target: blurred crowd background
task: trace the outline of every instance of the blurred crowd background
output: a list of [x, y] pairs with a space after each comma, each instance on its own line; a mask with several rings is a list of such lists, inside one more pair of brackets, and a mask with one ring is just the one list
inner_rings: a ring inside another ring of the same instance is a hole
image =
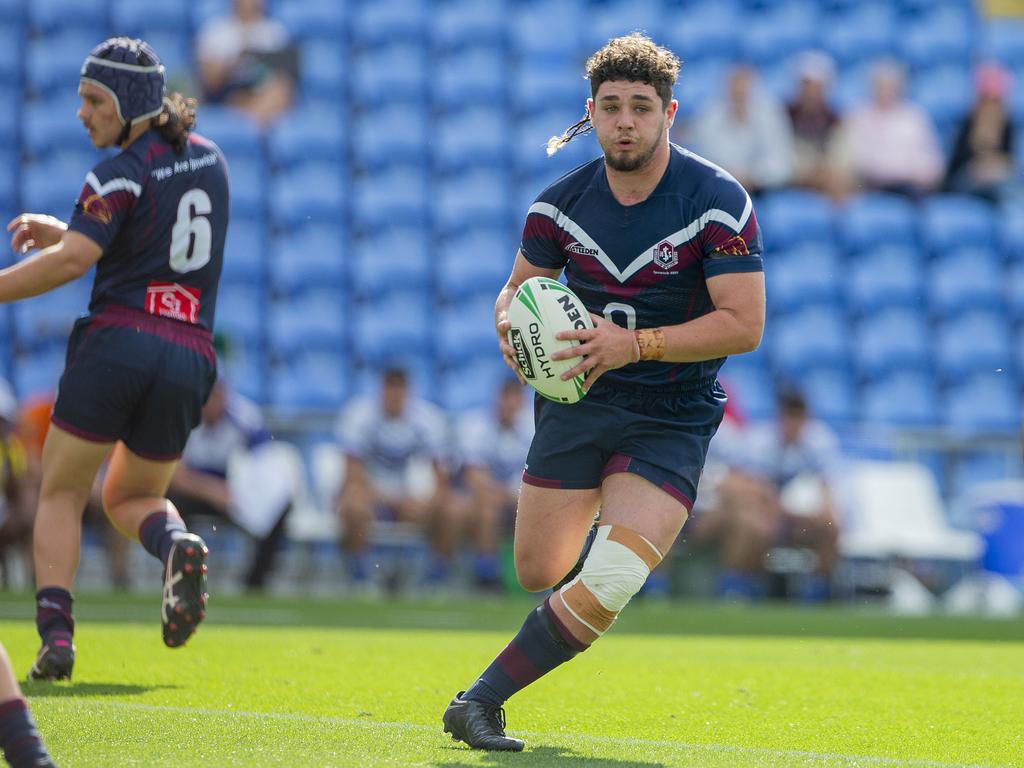
[[[198, 130], [220, 144], [231, 166], [232, 214], [217, 318], [227, 410], [245, 412], [226, 433], [210, 415], [207, 450], [195, 449], [177, 490], [201, 498], [200, 518], [236, 518], [219, 536], [241, 584], [263, 588], [277, 553], [291, 577], [336, 571], [342, 582], [379, 581], [383, 553], [427, 548], [416, 579], [444, 582], [464, 549], [472, 552], [470, 583], [508, 585], [499, 553], [508, 533], [507, 499], [466, 469], [484, 465], [481, 418], [515, 450], [514, 428], [497, 417], [506, 372], [495, 350], [493, 300], [509, 271], [526, 209], [546, 183], [599, 152], [593, 138], [578, 139], [549, 159], [544, 144], [581, 117], [590, 86], [582, 77], [584, 59], [612, 36], [642, 29], [683, 58], [673, 139], [724, 166], [751, 190], [764, 235], [769, 319], [761, 350], [728, 361], [721, 376], [732, 397], [729, 424], [708, 472], [691, 543], [695, 552], [719, 542], [708, 591], [750, 600], [774, 593], [815, 598], [871, 591], [898, 594], [917, 606], [980, 565], [1015, 582], [1024, 563], [1021, 433], [1024, 393], [1024, 3], [962, 0], [128, 0], [0, 0], [0, 98], [0, 215], [42, 211], [66, 219], [85, 174], [99, 158], [75, 117], [78, 70], [88, 49], [112, 33], [144, 37], [164, 59], [172, 88], [200, 98]], [[0, 423], [24, 448], [6, 447], [0, 477], [31, 476], [33, 443], [62, 367], [67, 330], [88, 304], [89, 278], [0, 311], [0, 375], [12, 384]], [[395, 476], [398, 459], [345, 423], [361, 401], [385, 435], [407, 408], [384, 405], [399, 370], [405, 399], [437, 411], [433, 440], [402, 443], [413, 470], [400, 473], [427, 503], [408, 505], [353, 490], [354, 460]], [[247, 521], [227, 482], [229, 458], [263, 443], [260, 433], [296, 450], [267, 459], [285, 481], [267, 495], [282, 502]], [[880, 580], [874, 570], [837, 572], [857, 558], [896, 564]], [[113, 578], [122, 587], [131, 581], [131, 552], [119, 551]], [[32, 495], [7, 492], [7, 528]], [[701, 580], [666, 575], [663, 592]], [[375, 533], [361, 521], [391, 506]]]

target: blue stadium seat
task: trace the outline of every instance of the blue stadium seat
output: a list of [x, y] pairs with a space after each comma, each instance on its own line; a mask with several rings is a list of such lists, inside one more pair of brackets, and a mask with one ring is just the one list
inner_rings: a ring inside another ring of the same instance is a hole
[[465, 226], [506, 226], [508, 222], [509, 203], [508, 190], [510, 185], [508, 175], [502, 170], [485, 168], [471, 169], [462, 173], [436, 179], [433, 186], [434, 208], [434, 220], [438, 231], [446, 233]]
[[871, 77], [875, 62], [874, 58], [848, 63], [837, 70], [835, 83], [829, 95], [829, 102], [841, 115], [866, 102], [870, 95], [871, 89]]
[[232, 217], [237, 216], [249, 218], [265, 218], [267, 209], [267, 168], [263, 157], [251, 157], [241, 156], [233, 159], [227, 159], [230, 188], [230, 208]]
[[65, 363], [65, 351], [58, 346], [52, 346], [44, 350], [15, 356], [12, 365], [13, 373], [11, 383], [18, 398], [22, 399], [35, 395], [46, 394], [55, 392]]
[[346, 123], [342, 107], [322, 108], [306, 105], [300, 105], [274, 123], [268, 135], [268, 148], [271, 163], [280, 168], [287, 168], [309, 162], [320, 162], [343, 163], [346, 155]]
[[[1010, 264], [1005, 278], [1006, 296], [1010, 316], [1015, 323], [1020, 324], [1024, 323], [1024, 260]], [[1021, 355], [1021, 362], [1024, 363], [1024, 355]]]
[[894, 8], [890, 4], [882, 2], [865, 2], [856, 4], [847, 10], [831, 14], [823, 20], [823, 38], [825, 47], [842, 67], [856, 61], [869, 60], [894, 53], [899, 27], [896, 21]]
[[225, 244], [222, 280], [233, 283], [251, 283], [259, 285], [265, 284], [267, 267], [266, 250], [266, 233], [265, 218], [245, 218], [232, 216], [227, 232]]
[[324, 351], [301, 351], [282, 363], [271, 368], [268, 390], [269, 403], [272, 407], [286, 411], [291, 411], [307, 409], [336, 410], [340, 408], [348, 393], [349, 368], [347, 359], [343, 354]]
[[218, 358], [218, 368], [224, 374], [234, 390], [260, 405], [265, 405], [267, 401], [267, 381], [269, 374], [269, 365], [261, 345], [247, 347], [232, 340], [228, 352]]
[[421, 290], [411, 291], [406, 290], [375, 296], [373, 300], [354, 305], [352, 309], [351, 335], [354, 353], [361, 364], [380, 365], [397, 358], [429, 355], [432, 348], [431, 302], [429, 293]]
[[681, 120], [692, 118], [720, 94], [726, 81], [727, 74], [732, 65], [732, 60], [721, 56], [721, 49], [717, 49], [685, 62], [675, 92], [679, 105], [679, 111], [676, 126], [682, 125]]
[[21, 178], [21, 199], [23, 208], [28, 211], [54, 215], [66, 222], [71, 215], [89, 169], [60, 162], [53, 163], [36, 163], [22, 167]]
[[551, 64], [575, 61], [578, 67], [578, 52], [582, 47], [582, 31], [585, 25], [584, 6], [582, 0], [562, 0], [556, 3], [530, 0], [516, 4], [515, 12], [509, 20], [509, 40], [513, 54], [518, 58]]
[[856, 327], [853, 348], [856, 367], [859, 376], [866, 379], [880, 379], [893, 370], [928, 371], [931, 363], [931, 338], [923, 314], [915, 309], [902, 307], [896, 307], [874, 312], [863, 317]]
[[14, 326], [16, 333], [18, 347], [22, 349], [31, 349], [54, 342], [61, 344], [66, 340], [74, 322], [77, 318], [87, 313], [91, 288], [91, 278], [87, 279], [83, 277], [44, 294], [17, 302], [12, 307]]
[[776, 400], [775, 383], [770, 371], [761, 361], [749, 362], [762, 355], [747, 355], [733, 356], [727, 360], [720, 371], [719, 378], [734, 405], [742, 415], [752, 421], [766, 421], [774, 418], [776, 411]]
[[156, 52], [165, 68], [171, 91], [177, 89], [175, 84], [191, 77], [194, 65], [193, 39], [187, 27], [180, 28], [153, 23], [140, 28], [133, 34], [149, 43]]
[[970, 110], [974, 99], [974, 89], [969, 71], [964, 65], [947, 64], [931, 66], [914, 75], [910, 88], [909, 98], [926, 110], [942, 133], [949, 133]]
[[28, 25], [33, 31], [47, 35], [51, 33], [72, 29], [84, 35], [88, 35], [95, 38], [93, 44], [79, 53], [82, 60], [92, 47], [108, 36], [109, 24], [107, 2], [69, 3], [64, 0], [33, 0], [26, 3]]
[[773, 253], [766, 276], [768, 300], [771, 310], [786, 312], [805, 304], [837, 302], [841, 299], [840, 276], [844, 271], [839, 254], [830, 241], [811, 242], [807, 241]]
[[76, 97], [68, 97], [43, 102], [39, 101], [30, 102], [23, 107], [22, 122], [22, 150], [28, 158], [48, 163], [56, 161], [75, 160], [88, 156], [88, 160], [81, 166], [81, 175], [79, 182], [83, 180], [87, 171], [102, 159], [103, 155], [94, 148], [86, 131], [76, 117], [76, 112], [80, 103]]
[[273, 357], [291, 358], [305, 349], [316, 349], [339, 353], [344, 350], [348, 301], [343, 289], [330, 286], [311, 286], [308, 291], [271, 301], [267, 322], [267, 349]]
[[584, 12], [586, 21], [582, 25], [582, 35], [581, 44], [584, 51], [594, 51], [601, 47], [610, 39], [624, 35], [636, 30], [641, 30], [656, 38], [664, 27], [662, 21], [662, 4], [657, 0], [604, 0], [603, 2], [590, 4]]
[[442, 174], [485, 165], [501, 168], [508, 164], [509, 131], [507, 118], [491, 104], [481, 104], [463, 109], [444, 112], [436, 122], [438, 135], [432, 146], [435, 170]]
[[[23, 36], [21, 28], [18, 24], [9, 24], [0, 30], [0, 82], [12, 85], [16, 84], [20, 87], [20, 83], [24, 62], [24, 53]], [[5, 110], [11, 115], [15, 114], [15, 110]]]
[[500, 117], [502, 112], [494, 108], [496, 104], [508, 103], [508, 61], [503, 47], [490, 43], [479, 43], [474, 40], [452, 50], [448, 50], [431, 60], [431, 97], [434, 105], [441, 108], [441, 115], [446, 117], [446, 110], [453, 108], [457, 109], [465, 105], [474, 105], [487, 108]]
[[412, 101], [425, 98], [427, 91], [427, 50], [425, 45], [412, 45], [399, 42], [369, 47], [350, 57], [348, 75], [352, 100], [356, 106], [371, 105], [394, 99]]
[[345, 264], [349, 246], [344, 227], [336, 223], [317, 223], [307, 225], [281, 233], [272, 241], [269, 262], [271, 286], [274, 292], [288, 294], [299, 292], [310, 285], [340, 285], [345, 282], [346, 272]]
[[766, 246], [773, 249], [785, 245], [810, 241], [816, 242], [833, 240], [835, 233], [835, 211], [831, 202], [824, 196], [813, 192], [793, 189], [780, 191], [765, 195], [759, 202], [756, 212]]
[[307, 97], [317, 97], [321, 96], [336, 102], [344, 100], [347, 96], [347, 90], [350, 73], [347, 49], [343, 38], [333, 37], [311, 38], [302, 42], [300, 49], [300, 67], [299, 84], [301, 93]]
[[985, 371], [956, 382], [944, 392], [942, 409], [946, 426], [954, 430], [972, 433], [998, 432], [1012, 434], [1020, 431], [1022, 404], [1017, 384], [1009, 374]]
[[[1011, 200], [1003, 204], [997, 212], [996, 217], [999, 227], [999, 239], [1003, 252], [1008, 259], [1016, 261], [1024, 261], [1024, 211], [1020, 205]], [[1017, 138], [1024, 138], [1024, 133]]]
[[979, 198], [962, 195], [934, 195], [926, 198], [921, 204], [920, 219], [922, 240], [932, 253], [937, 255], [958, 244], [984, 248], [995, 247], [997, 231], [997, 221], [991, 205]]
[[509, 16], [509, 2], [505, 0], [440, 0], [434, 4], [433, 11], [430, 15], [430, 33], [434, 45], [440, 49], [452, 49], [469, 42], [481, 44], [496, 48], [503, 47], [506, 41], [506, 20]]
[[270, 196], [271, 219], [278, 227], [287, 228], [307, 223], [336, 223], [345, 213], [345, 196], [340, 169], [329, 164], [315, 166], [310, 164], [299, 168], [293, 172], [280, 172], [272, 178]]
[[599, 155], [600, 150], [594, 138], [589, 135], [578, 137], [549, 158], [546, 152], [547, 141], [553, 136], [559, 136], [582, 117], [586, 95], [581, 93], [578, 108], [566, 100], [556, 107], [537, 108], [516, 120], [512, 126], [512, 164], [517, 173], [529, 176], [537, 176], [535, 195], [565, 172], [580, 164]]
[[932, 9], [915, 17], [911, 23], [907, 23], [899, 37], [901, 58], [916, 70], [924, 70], [935, 65], [952, 64], [964, 67], [969, 64], [977, 33], [973, 14], [966, 7], [947, 4], [934, 4]]
[[214, 18], [223, 16], [231, 12], [231, 0], [193, 0], [190, 4], [190, 8], [193, 27], [198, 30], [208, 21]]
[[924, 283], [924, 273], [919, 252], [905, 246], [883, 246], [879, 248], [865, 250], [850, 259], [846, 277], [846, 301], [851, 311], [858, 316], [867, 315], [889, 306], [916, 308], [923, 307], [925, 294]]
[[861, 421], [868, 424], [883, 424], [898, 427], [926, 427], [938, 425], [940, 419], [938, 397], [933, 377], [923, 371], [903, 371], [893, 373], [865, 384], [861, 391], [859, 415]]
[[849, 424], [856, 419], [856, 393], [853, 377], [847, 367], [826, 367], [816, 366], [804, 372], [800, 377], [800, 385], [807, 398], [810, 410], [818, 417], [834, 425]]
[[202, 105], [197, 111], [196, 129], [199, 133], [215, 142], [225, 154], [230, 164], [240, 157], [262, 159], [264, 155], [264, 145], [262, 132], [258, 124], [245, 112], [231, 107], [214, 105]]
[[446, 306], [439, 311], [433, 325], [435, 335], [435, 347], [438, 363], [443, 367], [461, 369], [466, 360], [479, 357], [495, 357], [500, 359], [494, 325], [494, 296], [487, 294], [478, 294], [471, 299]]
[[224, 336], [233, 344], [249, 349], [262, 349], [265, 339], [264, 323], [268, 301], [265, 285], [248, 282], [238, 283], [224, 280], [219, 287], [214, 328], [215, 332]]
[[504, 382], [513, 376], [512, 372], [507, 368], [499, 355], [495, 353], [488, 356], [478, 357], [458, 366], [442, 370], [436, 389], [439, 390], [439, 404], [450, 414], [492, 406], [495, 398], [495, 394]]
[[969, 246], [939, 254], [931, 263], [928, 280], [929, 306], [933, 316], [948, 317], [968, 310], [1003, 306], [1005, 275], [999, 254], [988, 249]]
[[946, 321], [938, 326], [935, 334], [934, 351], [938, 371], [943, 380], [948, 382], [957, 381], [979, 371], [1011, 370], [1013, 363], [1013, 347], [1007, 315], [999, 312], [979, 310]]
[[[567, 117], [573, 122], [582, 116], [590, 90], [586, 82], [581, 79], [581, 68], [579, 62], [575, 60], [552, 62], [523, 59], [516, 63], [507, 84], [512, 111], [516, 117], [526, 119], [555, 110], [571, 112]], [[549, 128], [543, 140], [562, 129], [556, 130], [557, 123]]]
[[373, 228], [370, 234], [354, 241], [349, 264], [350, 282], [356, 296], [373, 301], [392, 290], [417, 290], [428, 296], [431, 291], [431, 281], [435, 266], [429, 240], [425, 238], [422, 228], [399, 217], [377, 228]]
[[360, 166], [371, 170], [388, 164], [407, 162], [425, 162], [429, 155], [428, 136], [434, 133], [428, 126], [428, 116], [422, 103], [406, 103], [394, 101], [369, 108], [358, 113], [353, 122], [350, 139], [351, 146], [358, 147], [358, 162]]
[[919, 244], [917, 213], [913, 204], [905, 197], [881, 193], [868, 193], [860, 195], [849, 202], [842, 211], [839, 223], [840, 234], [847, 249], [852, 252], [874, 249], [882, 245], [896, 245], [917, 248]]
[[438, 296], [444, 301], [453, 301], [467, 294], [481, 292], [495, 297], [510, 274], [518, 239], [513, 228], [468, 227], [455, 229], [449, 237], [440, 242], [435, 249], [436, 273]]
[[[139, 37], [139, 32], [149, 27], [188, 31], [191, 24], [189, 3], [184, 0], [163, 0], [159, 3], [153, 3], [148, 0], [110, 0], [110, 21], [112, 28], [120, 34]], [[162, 55], [161, 50], [157, 48], [157, 53]]]
[[820, 36], [821, 20], [816, 7], [807, 4], [779, 3], [751, 16], [740, 41], [745, 59], [762, 67], [781, 61], [801, 51], [815, 47]]
[[774, 320], [770, 350], [776, 374], [789, 378], [796, 378], [804, 371], [814, 366], [844, 367], [850, 365], [850, 333], [847, 328], [847, 319], [844, 311], [830, 305], [816, 305], [805, 307]]
[[369, 3], [355, 3], [351, 10], [350, 29], [353, 40], [358, 40], [369, 46], [398, 42], [415, 44], [425, 40], [431, 8], [428, 0], [377, 0]]
[[86, 31], [72, 29], [32, 40], [27, 43], [26, 81], [29, 93], [34, 97], [51, 99], [59, 95], [71, 98], [76, 94], [81, 66], [89, 52], [104, 38], [104, 32]]
[[[666, 5], [663, 17], [663, 29], [654, 37], [674, 51], [687, 63], [684, 67], [683, 85], [691, 75], [687, 69], [690, 61], [695, 62], [710, 52], [729, 53], [730, 57], [737, 47], [736, 30], [742, 28], [745, 10], [742, 3], [735, 0], [723, 0], [713, 3], [703, 3], [695, 14], [691, 5], [670, 3]], [[682, 92], [686, 94], [685, 86]]]
[[981, 51], [986, 57], [990, 57], [1008, 66], [1017, 67], [1024, 65], [1024, 19], [998, 18], [993, 18], [984, 23]]
[[400, 222], [408, 225], [425, 226], [428, 221], [430, 202], [428, 195], [428, 180], [427, 169], [422, 165], [399, 165], [395, 164], [371, 173], [363, 174], [351, 180], [351, 212], [356, 229], [379, 229], [391, 223]]
[[333, 2], [319, 2], [308, 0], [276, 0], [273, 4], [273, 16], [287, 27], [293, 36], [306, 41], [310, 38], [322, 38], [343, 39], [347, 32], [347, 21], [351, 11], [347, 3], [342, 0], [333, 0]]

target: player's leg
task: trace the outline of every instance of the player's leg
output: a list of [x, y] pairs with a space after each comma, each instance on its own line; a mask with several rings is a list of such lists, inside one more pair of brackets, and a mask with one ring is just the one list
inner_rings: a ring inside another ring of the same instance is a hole
[[184, 644], [204, 617], [206, 601], [206, 557], [208, 550], [201, 538], [189, 532], [175, 507], [165, 496], [178, 460], [162, 461], [146, 459], [134, 453], [125, 444], [118, 444], [112, 455], [103, 488], [104, 508], [113, 525], [128, 538], [139, 541], [146, 550], [163, 563], [165, 576], [162, 615], [164, 643], [173, 648]]
[[11, 664], [4, 647], [0, 643], [0, 746], [8, 763], [14, 768], [52, 768], [54, 764], [43, 745], [24, 698], [14, 676]]
[[351, 581], [358, 584], [367, 583], [371, 573], [368, 552], [370, 536], [374, 519], [373, 511], [377, 503], [377, 494], [368, 475], [360, 467], [359, 471], [351, 471], [347, 472], [339, 497], [338, 512], [341, 534], [340, 545]]
[[[505, 737], [501, 707], [510, 696], [585, 649], [553, 613], [550, 598], [527, 616], [519, 632], [469, 689], [456, 695], [443, 715], [445, 731], [476, 749], [519, 751], [524, 747], [522, 740]], [[515, 559], [518, 579], [524, 587], [533, 591], [545, 589], [556, 583], [575, 563], [600, 501], [600, 489], [552, 489], [524, 483], [521, 490], [515, 535]]]
[[30, 672], [31, 677], [39, 679], [55, 679], [70, 678], [74, 661], [72, 598], [71, 592], [80, 557], [82, 518], [95, 475], [112, 448], [112, 443], [91, 442], [80, 438], [55, 425], [51, 425], [43, 448], [41, 484], [33, 536], [33, 551], [37, 593], [36, 621], [42, 644], [38, 657]]

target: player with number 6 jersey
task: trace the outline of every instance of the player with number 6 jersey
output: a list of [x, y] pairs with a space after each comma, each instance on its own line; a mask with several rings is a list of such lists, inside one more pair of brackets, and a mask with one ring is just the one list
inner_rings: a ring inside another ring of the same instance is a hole
[[77, 89], [82, 102], [77, 114], [96, 148], [120, 148], [87, 174], [69, 224], [47, 214], [25, 213], [10, 221], [11, 247], [19, 256], [37, 251], [0, 273], [0, 304], [42, 294], [96, 269], [89, 310], [73, 327], [42, 459], [42, 481], [34, 532], [38, 630], [43, 643], [29, 676], [39, 679], [71, 678], [75, 655], [72, 587], [79, 560], [82, 514], [98, 470], [107, 461], [103, 490], [104, 509], [117, 530], [138, 541], [163, 564], [162, 638], [168, 647], [184, 645], [206, 613], [206, 544], [188, 531], [166, 493], [174, 469], [217, 376], [212, 330], [228, 220], [228, 180], [225, 160], [215, 144], [191, 132], [195, 122], [194, 101], [166, 92], [163, 64], [145, 41], [121, 37], [105, 40], [85, 57]]

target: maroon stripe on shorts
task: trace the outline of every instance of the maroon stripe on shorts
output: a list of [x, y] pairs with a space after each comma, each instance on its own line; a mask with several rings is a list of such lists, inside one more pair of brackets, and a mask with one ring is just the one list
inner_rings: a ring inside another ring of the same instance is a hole
[[150, 334], [203, 355], [212, 363], [216, 364], [216, 357], [213, 347], [211, 332], [206, 328], [152, 315], [140, 310], [116, 304], [111, 304], [102, 308], [90, 321], [90, 331], [105, 328], [129, 328]]

